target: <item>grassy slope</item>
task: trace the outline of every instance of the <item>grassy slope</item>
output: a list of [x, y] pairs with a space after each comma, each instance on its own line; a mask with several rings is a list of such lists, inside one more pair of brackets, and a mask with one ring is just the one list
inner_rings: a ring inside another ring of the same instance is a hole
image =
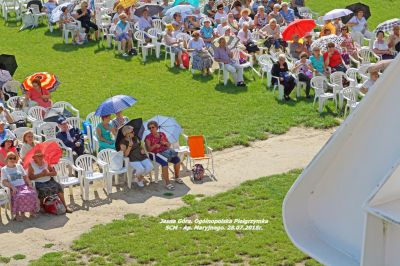
[[[139, 264], [154, 263], [158, 265], [207, 265], [215, 263], [227, 264], [236, 263], [245, 263], [253, 265], [293, 265], [302, 261], [306, 265], [316, 265], [317, 263], [295, 248], [290, 242], [283, 228], [281, 214], [281, 206], [285, 193], [301, 171], [293, 171], [286, 174], [264, 177], [257, 180], [246, 182], [239, 187], [229, 191], [215, 196], [202, 199], [191, 194], [184, 197], [189, 206], [164, 213], [158, 217], [138, 217], [134, 215], [127, 215], [124, 220], [115, 221], [111, 224], [95, 226], [90, 232], [83, 234], [79, 240], [75, 241], [72, 247], [73, 251], [65, 253], [49, 253], [31, 265], [73, 265], [85, 262], [91, 262], [95, 265], [100, 265], [104, 263]], [[192, 231], [167, 231], [164, 224], [159, 224], [161, 219], [181, 219], [185, 218], [210, 219], [268, 219], [269, 223], [262, 226], [264, 230], [258, 231], [237, 230], [216, 232]]]

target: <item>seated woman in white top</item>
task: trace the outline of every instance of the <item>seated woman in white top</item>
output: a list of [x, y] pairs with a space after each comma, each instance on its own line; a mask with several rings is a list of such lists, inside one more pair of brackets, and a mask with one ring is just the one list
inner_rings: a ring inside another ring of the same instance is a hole
[[132, 36], [132, 30], [130, 26], [130, 23], [127, 21], [128, 17], [124, 12], [119, 15], [120, 19], [116, 25], [115, 29], [116, 39], [121, 42], [121, 50], [125, 52], [121, 55], [125, 57], [129, 55], [128, 54], [125, 50], [127, 45], [128, 52], [132, 53], [132, 39], [131, 34]]
[[1, 170], [1, 177], [2, 185], [8, 187], [11, 191], [11, 199], [12, 213], [17, 221], [20, 221], [24, 218], [23, 213], [29, 212], [31, 217], [35, 217], [38, 210], [37, 198], [37, 194], [35, 190], [32, 185], [32, 182], [28, 178], [25, 171], [21, 165], [17, 163], [17, 154], [13, 152], [9, 152], [6, 157], [6, 164]]
[[165, 29], [165, 34], [163, 38], [166, 45], [169, 46], [170, 46], [171, 52], [177, 55], [181, 70], [186, 68], [183, 66], [182, 57], [182, 52], [183, 48], [181, 46], [181, 42], [182, 44], [183, 40], [179, 40], [173, 36], [174, 26], [173, 28], [172, 24], [166, 24]]
[[34, 139], [34, 135], [33, 130], [28, 130], [23, 134], [22, 141], [23, 142], [20, 151], [20, 158], [23, 160], [27, 153], [37, 144], [35, 140]]
[[248, 23], [250, 30], [253, 26], [253, 21], [251, 17], [249, 15], [251, 14], [251, 10], [247, 8], [243, 9], [242, 8], [241, 14], [241, 18], [239, 20], [239, 26], [242, 27], [243, 27], [243, 23]]
[[249, 29], [249, 25], [246, 21], [244, 24], [243, 22], [242, 28], [239, 32], [237, 36], [242, 44], [245, 46], [248, 53], [255, 53], [259, 51], [260, 51], [258, 47], [254, 42], [252, 39], [250, 30]]
[[394, 57], [392, 52], [389, 48], [387, 43], [384, 38], [384, 32], [382, 31], [378, 31], [376, 35], [376, 39], [377, 38], [374, 42], [373, 47], [373, 51], [383, 59], [393, 59]]
[[363, 42], [363, 38], [371, 39], [374, 35], [372, 33], [368, 31], [368, 25], [366, 20], [364, 16], [364, 12], [360, 9], [350, 20], [347, 24], [347, 26], [352, 28], [352, 36], [354, 40], [355, 41], [361, 45], [362, 45]]
[[52, 195], [57, 194], [65, 207], [68, 214], [73, 212], [67, 206], [65, 202], [63, 190], [62, 186], [52, 178], [57, 174], [53, 166], [51, 166], [44, 160], [42, 151], [36, 150], [29, 165], [28, 169], [28, 173], [29, 179], [35, 182], [35, 185], [41, 205], [43, 205], [43, 200], [47, 197]]
[[142, 13], [142, 16], [139, 17], [138, 24], [139, 30], [146, 31], [151, 28], [153, 27], [153, 25], [151, 17], [149, 15], [149, 10], [146, 8], [145, 8]]
[[210, 69], [213, 63], [211, 56], [206, 49], [206, 48], [205, 44], [198, 31], [194, 31], [196, 32], [193, 32], [192, 37], [188, 44], [188, 52], [192, 52], [192, 69], [196, 69], [202, 71], [203, 75], [210, 74]]

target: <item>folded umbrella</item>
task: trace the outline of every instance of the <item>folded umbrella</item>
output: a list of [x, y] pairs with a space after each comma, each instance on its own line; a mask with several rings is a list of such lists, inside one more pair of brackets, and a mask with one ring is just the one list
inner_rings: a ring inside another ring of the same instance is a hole
[[305, 36], [306, 34], [307, 33], [312, 31], [316, 26], [315, 21], [312, 19], [299, 19], [292, 22], [286, 27], [282, 33], [282, 39], [286, 41], [293, 40], [293, 35], [298, 35], [300, 39], [301, 38]]
[[391, 31], [396, 26], [400, 26], [400, 19], [396, 18], [394, 18], [381, 23], [378, 25], [374, 32], [382, 31], [387, 32]]
[[322, 48], [326, 47], [327, 44], [331, 42], [335, 44], [337, 46], [341, 45], [341, 44], [344, 40], [344, 38], [333, 34], [326, 36], [324, 36], [316, 40], [311, 44], [311, 48], [317, 47]]
[[124, 95], [117, 95], [112, 97], [105, 100], [104, 102], [100, 104], [95, 113], [95, 115], [100, 116], [104, 116], [117, 113], [135, 104], [137, 101], [136, 99], [130, 96]]
[[62, 155], [62, 151], [58, 144], [53, 141], [49, 141], [51, 142], [45, 142], [37, 144], [25, 155], [23, 165], [25, 169], [28, 169], [29, 165], [32, 161], [33, 156], [37, 151], [41, 151], [44, 157], [44, 161], [46, 161], [49, 165], [53, 165], [58, 163]]
[[43, 90], [47, 90], [51, 92], [56, 90], [57, 87], [61, 84], [58, 79], [54, 74], [52, 74], [45, 72], [39, 72], [29, 76], [25, 79], [21, 85], [21, 89], [22, 88], [24, 92], [28, 91], [32, 89], [32, 81], [37, 78], [40, 79], [41, 83], [41, 87]]
[[150, 18], [151, 17], [154, 16], [160, 13], [163, 9], [160, 5], [156, 4], [146, 4], [139, 7], [135, 10], [134, 15], [138, 16], [138, 17], [142, 16], [143, 11], [146, 9], [148, 9]]
[[115, 147], [118, 152], [120, 149], [120, 143], [124, 136], [122, 133], [122, 128], [125, 126], [132, 126], [134, 129], [134, 135], [139, 137], [139, 139], [142, 139], [144, 131], [143, 121], [142, 118], [138, 118], [131, 120], [119, 128], [116, 139], [115, 143]]
[[342, 17], [347, 16], [354, 13], [352, 11], [348, 9], [335, 9], [330, 11], [323, 16], [323, 20], [330, 20]]
[[1, 55], [0, 56], [0, 69], [7, 70], [13, 76], [15, 72], [18, 67], [15, 56], [13, 55], [3, 54]]
[[45, 121], [43, 122], [58, 122], [59, 118], [63, 117], [64, 118], [72, 117], [72, 114], [66, 109], [62, 107], [58, 108], [50, 108], [46, 113], [43, 120]]
[[364, 12], [364, 16], [366, 20], [371, 16], [371, 14], [369, 6], [359, 2], [357, 3], [355, 3], [345, 7], [350, 10], [355, 14], [350, 14], [344, 17], [342, 17], [342, 21], [344, 24], [348, 23], [351, 18], [355, 15], [357, 14], [357, 12], [362, 10]]
[[146, 137], [150, 132], [147, 128], [147, 126], [148, 122], [152, 121], [156, 121], [159, 127], [158, 132], [163, 132], [166, 136], [169, 142], [172, 143], [178, 142], [180, 134], [182, 131], [182, 129], [175, 119], [171, 117], [161, 116], [162, 115], [158, 115], [148, 120], [144, 123], [144, 131], [143, 136]]

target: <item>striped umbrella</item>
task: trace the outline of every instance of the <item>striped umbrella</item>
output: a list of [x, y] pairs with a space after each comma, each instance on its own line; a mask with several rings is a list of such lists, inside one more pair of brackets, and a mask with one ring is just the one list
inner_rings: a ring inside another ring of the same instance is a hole
[[400, 26], [400, 19], [396, 18], [392, 19], [391, 19], [379, 24], [375, 30], [375, 33], [379, 31], [382, 31], [387, 32], [393, 30], [394, 27], [396, 26]]
[[117, 95], [107, 99], [101, 104], [100, 104], [95, 113], [95, 115], [100, 116], [106, 116], [108, 115], [117, 113], [125, 109], [134, 105], [137, 101], [136, 99], [130, 96], [124, 95]]
[[41, 89], [50, 91], [51, 92], [55, 91], [57, 87], [61, 84], [58, 79], [54, 74], [52, 74], [45, 72], [39, 72], [29, 76], [25, 79], [21, 85], [21, 89], [22, 88], [24, 92], [28, 91], [32, 89], [32, 81], [35, 79], [39, 79], [41, 83]]

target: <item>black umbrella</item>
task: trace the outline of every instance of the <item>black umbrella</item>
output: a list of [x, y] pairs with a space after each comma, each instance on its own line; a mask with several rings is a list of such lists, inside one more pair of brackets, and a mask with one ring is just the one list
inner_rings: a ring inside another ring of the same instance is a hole
[[353, 14], [347, 15], [349, 16], [342, 17], [342, 21], [344, 24], [348, 23], [350, 19], [354, 16], [356, 16], [358, 11], [362, 11], [364, 12], [364, 16], [366, 20], [371, 16], [371, 14], [369, 6], [360, 2], [349, 5], [345, 8], [353, 11]]
[[58, 122], [58, 119], [62, 117], [65, 118], [72, 117], [72, 114], [66, 109], [62, 107], [58, 108], [52, 108], [48, 110], [44, 117], [44, 121], [47, 122]]
[[131, 120], [119, 128], [116, 139], [115, 143], [115, 147], [118, 152], [120, 149], [120, 143], [124, 136], [122, 133], [122, 128], [127, 125], [131, 126], [134, 128], [134, 132], [135, 136], [137, 136], [141, 139], [142, 139], [144, 130], [142, 118], [138, 118]]
[[163, 9], [160, 5], [154, 4], [146, 4], [141, 6], [136, 9], [134, 14], [139, 17], [142, 16], [143, 11], [146, 9], [148, 9], [150, 18], [151, 17], [154, 16], [160, 13]]
[[0, 54], [0, 69], [1, 69], [9, 71], [12, 76], [13, 76], [18, 66], [16, 60], [15, 56], [13, 55], [2, 54], [1, 56]]

